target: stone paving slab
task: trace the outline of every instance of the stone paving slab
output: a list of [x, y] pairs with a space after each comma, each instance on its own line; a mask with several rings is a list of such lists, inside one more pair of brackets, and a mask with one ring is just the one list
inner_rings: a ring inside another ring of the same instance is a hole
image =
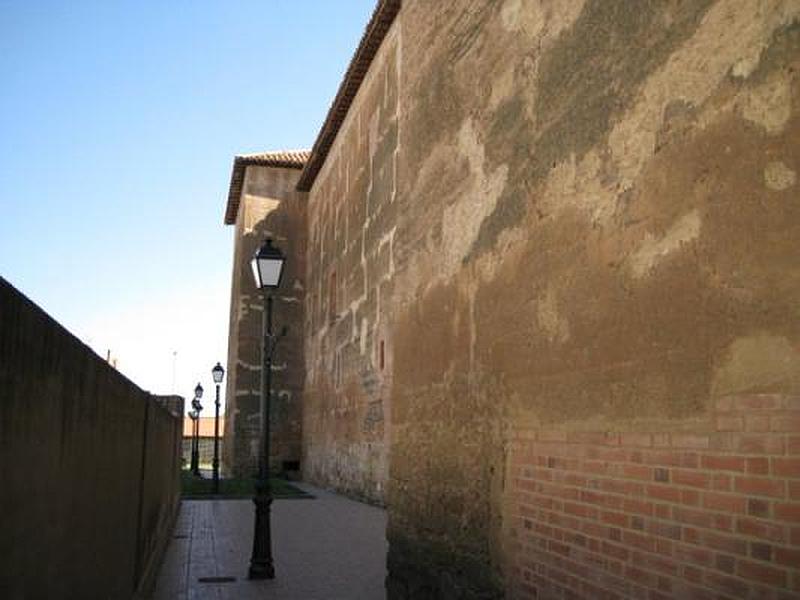
[[[274, 580], [250, 581], [247, 576], [252, 547], [254, 506], [251, 500], [205, 500], [183, 501], [178, 521], [152, 596], [153, 600], [273, 600], [381, 600], [385, 598], [384, 584], [386, 573], [386, 510], [345, 498], [305, 484], [297, 485], [314, 495], [314, 499], [283, 499], [272, 502], [272, 544], [276, 575]], [[202, 583], [197, 580], [205, 577], [234, 577], [236, 581], [224, 583]]]

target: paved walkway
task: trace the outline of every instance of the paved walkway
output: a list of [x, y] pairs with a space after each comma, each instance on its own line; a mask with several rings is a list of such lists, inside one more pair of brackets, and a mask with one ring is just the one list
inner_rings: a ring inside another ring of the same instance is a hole
[[[209, 500], [183, 501], [175, 532], [156, 583], [153, 600], [249, 600], [380, 600], [385, 598], [384, 586], [387, 544], [385, 539], [386, 515], [384, 510], [358, 502], [303, 484], [298, 486], [315, 495], [314, 499], [283, 499], [274, 501], [272, 507], [272, 544], [276, 575], [274, 580], [250, 581], [247, 576], [252, 547], [254, 506], [251, 500]], [[207, 577], [233, 577], [235, 581], [222, 583], [205, 583], [198, 580]]]

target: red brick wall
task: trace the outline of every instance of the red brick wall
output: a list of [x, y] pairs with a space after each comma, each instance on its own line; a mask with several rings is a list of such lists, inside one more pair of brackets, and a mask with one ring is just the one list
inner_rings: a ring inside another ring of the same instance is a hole
[[800, 597], [800, 398], [775, 395], [750, 395], [718, 399], [706, 432], [628, 433], [545, 431], [519, 432], [512, 443], [508, 491], [509, 577], [512, 598], [683, 599], [758, 598], [781, 600]]

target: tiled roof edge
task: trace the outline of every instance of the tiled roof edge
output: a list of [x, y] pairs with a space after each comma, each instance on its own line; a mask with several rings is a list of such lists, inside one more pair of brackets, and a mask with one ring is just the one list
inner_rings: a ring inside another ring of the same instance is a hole
[[278, 151], [264, 153], [241, 155], [235, 156], [233, 164], [228, 196], [224, 218], [224, 223], [228, 225], [235, 224], [238, 211], [246, 167], [251, 165], [284, 168], [303, 169], [310, 156], [310, 151]]
[[401, 0], [380, 0], [367, 26], [336, 95], [312, 149], [310, 158], [306, 164], [296, 187], [298, 191], [306, 192], [310, 190], [317, 175], [325, 161], [329, 151], [370, 66], [382, 42], [401, 7]]

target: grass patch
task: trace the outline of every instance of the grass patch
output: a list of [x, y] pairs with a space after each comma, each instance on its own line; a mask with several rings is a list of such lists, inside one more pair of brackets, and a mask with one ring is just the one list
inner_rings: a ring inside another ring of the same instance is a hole
[[[249, 478], [227, 478], [219, 480], [219, 494], [213, 494], [213, 479], [194, 476], [188, 469], [183, 469], [181, 473], [182, 497], [189, 499], [218, 498], [252, 498], [255, 493], [255, 479]], [[301, 490], [284, 479], [276, 478], [270, 478], [270, 484], [273, 498], [279, 499], [292, 498], [312, 498], [313, 496]]]

